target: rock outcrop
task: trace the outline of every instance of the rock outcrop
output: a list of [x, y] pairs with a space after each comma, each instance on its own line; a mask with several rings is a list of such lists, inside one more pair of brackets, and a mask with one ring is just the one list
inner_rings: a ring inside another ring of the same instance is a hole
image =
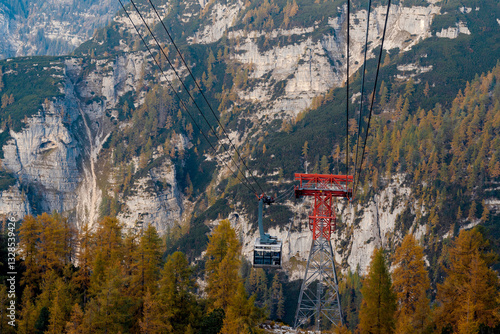
[[98, 1], [94, 0], [89, 1], [67, 0], [61, 1], [51, 0], [49, 1], [32, 1], [20, 2], [18, 8], [10, 7], [6, 4], [0, 3], [0, 59], [18, 56], [37, 55], [63, 55], [72, 51], [82, 43], [90, 38], [96, 29], [103, 27], [112, 19], [119, 7], [119, 2], [111, 0]]

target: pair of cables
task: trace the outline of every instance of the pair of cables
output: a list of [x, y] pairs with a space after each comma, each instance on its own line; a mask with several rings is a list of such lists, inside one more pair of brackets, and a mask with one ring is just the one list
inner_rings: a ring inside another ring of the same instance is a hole
[[[234, 171], [223, 158], [219, 160], [228, 168], [245, 187], [256, 194], [258, 193], [256, 189], [247, 177], [245, 172], [241, 170], [241, 165], [245, 168], [259, 189], [263, 194], [263, 190], [232, 141], [228, 133], [217, 116], [203, 91], [199, 85], [191, 70], [159, 14], [156, 8], [151, 0], [147, 0], [155, 13], [164, 30], [194, 82], [204, 101], [208, 107], [228, 141], [229, 145], [226, 147], [223, 142], [221, 137], [210, 123], [205, 114], [186, 85], [179, 72], [173, 65], [170, 59], [165, 52], [149, 25], [133, 0], [131, 0], [131, 4], [138, 15], [163, 56], [170, 66], [181, 85], [186, 92], [212, 133], [217, 139], [224, 151], [228, 153], [236, 167], [237, 171]], [[214, 152], [216, 157], [218, 154], [217, 150], [189, 110], [188, 107], [176, 90], [158, 61], [154, 56], [152, 51], [145, 38], [131, 17], [122, 0], [118, 0], [121, 6], [150, 55], [166, 81], [169, 87], [174, 93], [184, 110], [189, 116], [197, 128], [208, 143]], [[240, 163], [238, 164], [228, 150], [233, 148]], [[243, 179], [239, 178], [239, 174], [243, 175]]]
[[[371, 119], [372, 117], [378, 79], [383, 49], [386, 33], [391, 0], [388, 0], [387, 8], [385, 18], [385, 22], [383, 31], [374, 84], [373, 91], [372, 91], [368, 118], [366, 130], [363, 142], [360, 164], [358, 166], [359, 147], [362, 128], [363, 105], [365, 85], [366, 62], [367, 56], [370, 18], [371, 8], [371, 0], [368, 1], [367, 20], [364, 53], [364, 59], [362, 73], [362, 79], [358, 127], [358, 131], [357, 135], [353, 183], [353, 196], [355, 192], [361, 176], [362, 169]], [[349, 53], [350, 33], [350, 0], [347, 0], [347, 62], [346, 101], [346, 169], [346, 175], [348, 175], [349, 167], [349, 160], [348, 156], [349, 152], [348, 146], [349, 132], [349, 63], [350, 57]]]

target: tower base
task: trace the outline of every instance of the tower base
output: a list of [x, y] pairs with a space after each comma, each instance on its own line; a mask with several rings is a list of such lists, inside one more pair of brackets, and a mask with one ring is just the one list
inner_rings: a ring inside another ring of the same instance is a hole
[[343, 325], [343, 319], [340, 302], [340, 296], [338, 288], [338, 283], [334, 261], [333, 251], [330, 240], [322, 236], [315, 240], [313, 237], [305, 274], [301, 287], [295, 319], [294, 328], [304, 325], [310, 325], [314, 324], [317, 331], [331, 328], [331, 324], [339, 326]]

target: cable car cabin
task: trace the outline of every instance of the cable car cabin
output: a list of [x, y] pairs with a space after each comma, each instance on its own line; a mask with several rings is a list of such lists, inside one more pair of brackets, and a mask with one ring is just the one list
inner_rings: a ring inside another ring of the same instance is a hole
[[272, 244], [266, 243], [262, 243], [259, 237], [255, 240], [254, 253], [253, 266], [257, 268], [281, 268], [281, 264], [282, 244], [281, 240], [272, 240], [276, 242]]
[[263, 223], [263, 204], [269, 205], [274, 202], [274, 198], [263, 195], [259, 197], [258, 214], [259, 237], [256, 239], [254, 247], [254, 256], [253, 267], [260, 267], [281, 268], [281, 258], [282, 242], [275, 237], [264, 232]]

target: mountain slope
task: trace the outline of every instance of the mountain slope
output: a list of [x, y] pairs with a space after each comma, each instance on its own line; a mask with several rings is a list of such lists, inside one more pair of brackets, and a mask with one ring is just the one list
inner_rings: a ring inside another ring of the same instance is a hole
[[[238, 159], [220, 128], [213, 134], [187, 93], [176, 87], [193, 118], [186, 113], [121, 10], [110, 23], [77, 49], [72, 56], [57, 58], [25, 58], [1, 61], [4, 102], [1, 112], [3, 165], [2, 211], [23, 214], [57, 210], [71, 216], [75, 222], [96, 221], [101, 215], [116, 215], [130, 227], [140, 222], [152, 224], [169, 237], [171, 250], [182, 249], [195, 259], [204, 248], [205, 234], [218, 219], [229, 217], [242, 235], [245, 255], [250, 256], [256, 234], [256, 201], [253, 192], [241, 185], [234, 161]], [[284, 194], [293, 185], [293, 173], [306, 170], [345, 173], [344, 156], [346, 92], [341, 86], [345, 80], [345, 7], [343, 1], [247, 1], [200, 2], [188, 0], [155, 3], [212, 107], [261, 187], [270, 194]], [[418, 127], [421, 120], [439, 115], [436, 104], [441, 103], [442, 116], [454, 107], [453, 100], [477, 74], [492, 70], [500, 56], [500, 7], [494, 0], [476, 1], [402, 1], [391, 7], [387, 40], [384, 49], [380, 79], [388, 91], [377, 89], [377, 103], [364, 174], [354, 207], [338, 204], [341, 217], [336, 243], [338, 261], [345, 268], [366, 268], [370, 251], [377, 246], [394, 247], [408, 229], [420, 237], [440, 243], [452, 224], [450, 220], [428, 230], [432, 200], [455, 200], [453, 192], [436, 194], [437, 184], [427, 194], [418, 187], [435, 181], [431, 172], [421, 166], [419, 175], [400, 160], [384, 160], [398, 146], [403, 158], [410, 146], [401, 148], [390, 138], [406, 138], [414, 145], [424, 145], [425, 136], [415, 138], [402, 131], [409, 126]], [[286, 242], [284, 259], [292, 278], [299, 278], [309, 246], [309, 232], [298, 221], [305, 222], [310, 204], [285, 200], [267, 211], [265, 225]], [[357, 119], [366, 13], [359, 2], [354, 2], [351, 29], [351, 112]], [[137, 4], [213, 128], [218, 125], [146, 1]], [[366, 93], [371, 91], [386, 7], [375, 1], [371, 23]], [[472, 198], [477, 204], [480, 216], [483, 203], [496, 203], [496, 193], [480, 198], [474, 188], [462, 191], [459, 204], [465, 213]], [[149, 37], [145, 37], [169, 79], [178, 87], [178, 80]], [[431, 140], [417, 164], [429, 164], [435, 144]], [[433, 214], [443, 218], [456, 207], [442, 204]], [[452, 158], [446, 148], [435, 154], [440, 164]], [[437, 258], [440, 246], [428, 245], [428, 256]], [[473, 110], [467, 109], [452, 122], [462, 123]], [[491, 84], [492, 97], [484, 106], [495, 104], [495, 85]], [[426, 137], [439, 133], [439, 128], [425, 128]], [[131, 14], [143, 33], [147, 32], [136, 14]], [[476, 220], [458, 220], [457, 229]], [[489, 188], [496, 179], [492, 174], [483, 187]], [[473, 142], [466, 144], [473, 152], [479, 145]], [[354, 148], [356, 138], [351, 132], [350, 149]], [[214, 147], [216, 153], [198, 129], [197, 124]], [[498, 156], [488, 153], [488, 164]], [[28, 80], [35, 73], [40, 83]], [[415, 207], [407, 199], [423, 202]], [[32, 94], [32, 86], [44, 88]], [[33, 72], [20, 71], [23, 66]]]

